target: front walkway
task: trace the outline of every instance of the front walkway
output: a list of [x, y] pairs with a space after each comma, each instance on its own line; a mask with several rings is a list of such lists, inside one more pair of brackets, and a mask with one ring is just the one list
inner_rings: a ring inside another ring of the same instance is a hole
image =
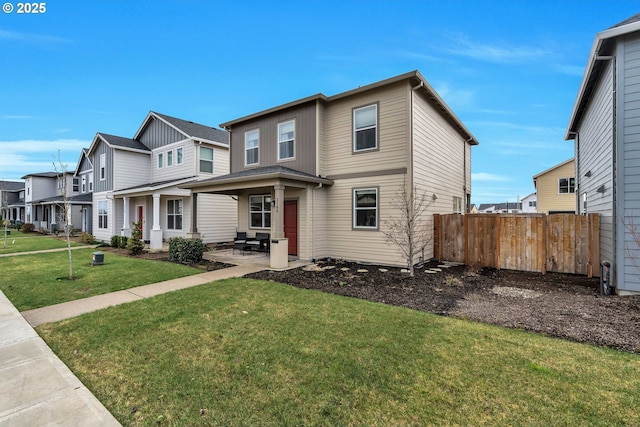
[[[269, 268], [269, 257], [262, 254], [233, 254], [231, 250], [205, 252], [206, 258], [237, 265], [232, 267], [157, 283], [27, 311], [20, 314], [2, 292], [0, 292], [0, 384], [4, 385], [0, 398], [0, 426], [54, 425], [65, 426], [121, 426], [118, 422], [92, 394], [56, 356], [32, 328], [42, 324], [59, 321], [97, 310], [223, 279], [241, 276]], [[301, 265], [305, 262], [290, 262], [290, 269]]]

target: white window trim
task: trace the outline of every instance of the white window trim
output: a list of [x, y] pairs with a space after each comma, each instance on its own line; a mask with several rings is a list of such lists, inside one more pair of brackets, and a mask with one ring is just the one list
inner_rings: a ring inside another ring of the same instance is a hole
[[[277, 137], [278, 138], [277, 155], [278, 161], [286, 161], [295, 159], [296, 149], [296, 119], [291, 119], [293, 120], [288, 120], [277, 124], [277, 130], [278, 134]], [[281, 140], [281, 134], [280, 127], [289, 123], [293, 123], [293, 138], [291, 139]], [[288, 157], [281, 158], [280, 155], [281, 151], [280, 150], [280, 144], [284, 143], [288, 143], [289, 141], [293, 141], [293, 151], [292, 156]]]
[[99, 163], [100, 161], [100, 166], [99, 171], [100, 181], [105, 181], [106, 179], [106, 154], [104, 153], [100, 154]]
[[[252, 129], [254, 130], [247, 131], [245, 132], [244, 151], [244, 165], [246, 166], [250, 166], [259, 165], [260, 159], [260, 130], [258, 129]], [[250, 150], [257, 149], [257, 159], [255, 163], [247, 163], [247, 150], [248, 152], [247, 143], [247, 138], [248, 134], [255, 133], [253, 132], [257, 133], [257, 147], [251, 147]]]
[[167, 167], [173, 167], [174, 165], [174, 150], [170, 150], [166, 152], [166, 157]]
[[[184, 152], [183, 147], [180, 147], [176, 149], [176, 165], [182, 165], [184, 161]], [[181, 153], [181, 155], [177, 155], [180, 153]]]
[[90, 173], [88, 176], [88, 184], [89, 192], [93, 192], [93, 173]]
[[[265, 198], [269, 197], [270, 199], [271, 195], [269, 194], [250, 194], [248, 200], [249, 201], [248, 206], [249, 213], [248, 220], [248, 229], [254, 229], [267, 230], [271, 228], [271, 223], [269, 226], [265, 226], [265, 214], [267, 213], [271, 214], [271, 210], [268, 211], [264, 209], [265, 202]], [[261, 197], [261, 202], [262, 210], [258, 212], [259, 211], [251, 211], [251, 197]], [[251, 217], [252, 213], [260, 213], [262, 218], [261, 222], [262, 226], [258, 227], [256, 226], [252, 226], [251, 221]]]
[[[366, 187], [364, 188], [354, 188], [352, 191], [352, 225], [353, 229], [358, 230], [378, 230], [380, 222], [379, 213], [380, 200], [379, 197], [379, 187]], [[357, 211], [359, 210], [372, 209], [368, 207], [366, 208], [357, 208], [357, 192], [364, 191], [369, 191], [371, 190], [375, 191], [376, 199], [375, 215], [376, 215], [376, 226], [357, 226]]]
[[[212, 174], [215, 172], [215, 150], [211, 147], [206, 147], [200, 146], [198, 149], [198, 171], [199, 173]], [[203, 172], [201, 169], [201, 163], [203, 160], [201, 156], [201, 152], [202, 148], [211, 150], [212, 158], [211, 160], [205, 159], [204, 160], [211, 163], [211, 172]]]
[[158, 153], [157, 160], [157, 169], [163, 169], [164, 167], [164, 153]]
[[[184, 221], [184, 203], [182, 197], [177, 199], [168, 199], [166, 207], [167, 207], [166, 217], [167, 225], [167, 230], [176, 231], [182, 231], [184, 224], [183, 219]], [[169, 212], [169, 204], [170, 200], [174, 202], [174, 211], [175, 209], [175, 202], [178, 201], [180, 202], [181, 208], [182, 213], [178, 214]], [[181, 216], [181, 228], [175, 228], [176, 221], [175, 220], [177, 216]], [[169, 228], [169, 216], [174, 216], [174, 228]]]
[[[108, 228], [109, 212], [109, 204], [107, 200], [99, 200], [98, 203], [98, 229], [105, 230], [109, 229]], [[106, 214], [102, 215], [100, 212], [102, 203], [106, 206]], [[101, 223], [100, 218], [102, 217], [106, 218], [105, 219], [105, 227], [101, 227]]]
[[[378, 148], [379, 131], [378, 127], [379, 123], [378, 110], [378, 104], [374, 103], [356, 108], [353, 109], [352, 116], [352, 147], [353, 153], [357, 153], [377, 150]], [[364, 127], [360, 129], [356, 129], [356, 113], [361, 110], [372, 107], [375, 107], [375, 111], [376, 121], [374, 126]], [[360, 149], [357, 149], [357, 131], [367, 130], [372, 128], [376, 129], [375, 145], [372, 147]]]

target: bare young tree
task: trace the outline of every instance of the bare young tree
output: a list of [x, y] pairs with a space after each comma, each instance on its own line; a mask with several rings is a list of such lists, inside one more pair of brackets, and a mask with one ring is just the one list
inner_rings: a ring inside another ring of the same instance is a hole
[[404, 181], [391, 203], [392, 207], [396, 208], [400, 212], [399, 215], [389, 217], [385, 222], [386, 228], [382, 231], [385, 236], [387, 241], [396, 245], [400, 250], [407, 263], [411, 278], [414, 276], [414, 261], [423, 251], [432, 239], [432, 231], [429, 224], [423, 216], [433, 202], [424, 191], [419, 193], [416, 186], [408, 187]]
[[59, 150], [57, 160], [53, 163], [54, 169], [61, 181], [60, 189], [63, 201], [62, 208], [58, 221], [64, 224], [64, 232], [67, 243], [69, 266], [69, 272], [68, 279], [73, 281], [73, 263], [70, 237], [72, 232], [71, 215], [71, 206], [68, 198], [67, 187], [67, 165], [62, 163]]
[[[0, 192], [2, 195], [2, 199], [0, 202], [1, 207], [2, 205], [2, 209], [3, 215], [8, 206], [8, 195], [7, 188], [5, 188], [4, 182], [0, 182]], [[7, 244], [8, 225], [10, 223], [8, 215], [7, 217], [3, 218], [4, 232], [4, 247], [6, 250]]]

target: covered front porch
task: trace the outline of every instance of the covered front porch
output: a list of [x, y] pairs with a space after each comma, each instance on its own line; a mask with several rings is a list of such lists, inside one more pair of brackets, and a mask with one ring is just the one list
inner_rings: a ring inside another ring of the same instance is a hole
[[265, 233], [269, 233], [269, 253], [270, 267], [276, 269], [288, 268], [289, 258], [308, 260], [313, 258], [314, 220], [313, 216], [316, 197], [315, 192], [333, 184], [332, 180], [311, 175], [280, 166], [272, 166], [243, 171], [188, 184], [181, 187], [190, 189], [195, 194], [223, 194], [235, 197], [238, 203], [238, 211], [237, 232], [243, 232], [250, 236]]

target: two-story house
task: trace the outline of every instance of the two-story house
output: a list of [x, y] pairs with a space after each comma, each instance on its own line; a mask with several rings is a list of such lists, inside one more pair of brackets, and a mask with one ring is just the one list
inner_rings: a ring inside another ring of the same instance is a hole
[[81, 200], [91, 202], [81, 206], [80, 219], [79, 228], [76, 222], [76, 227], [80, 229], [83, 232], [93, 234], [93, 224], [92, 220], [93, 216], [93, 211], [92, 207], [93, 203], [93, 167], [89, 154], [89, 148], [83, 148], [76, 166], [74, 176], [79, 187], [79, 192], [77, 196], [74, 196], [74, 200], [81, 199]]
[[[318, 94], [221, 124], [231, 135], [231, 169], [229, 174], [179, 186], [200, 194], [228, 194], [238, 198], [238, 230], [249, 233], [270, 232], [271, 266], [277, 269], [286, 266], [289, 254], [304, 260], [332, 257], [383, 264], [403, 265], [405, 261], [397, 248], [387, 242], [384, 234], [387, 218], [401, 215], [393, 201], [404, 184], [428, 195], [429, 207], [422, 220], [431, 223], [434, 213], [465, 212], [470, 203], [470, 188], [471, 147], [478, 142], [417, 70], [333, 96]], [[432, 257], [432, 246], [425, 247], [425, 258]]]
[[[91, 204], [91, 199], [79, 196], [79, 182], [72, 172], [44, 172], [29, 174], [21, 178], [25, 180], [25, 219], [27, 223], [33, 223], [36, 230], [42, 231], [53, 232], [59, 229], [62, 231], [64, 224], [78, 229], [82, 207]], [[65, 215], [65, 196], [68, 209]]]
[[11, 224], [24, 222], [24, 200], [25, 186], [24, 182], [8, 181], [0, 181], [0, 217], [2, 221], [9, 220]]
[[[139, 222], [144, 240], [149, 242], [151, 249], [160, 249], [164, 241], [172, 237], [201, 237], [205, 243], [234, 240], [236, 228], [236, 201], [229, 196], [215, 195], [192, 196], [191, 191], [178, 187], [178, 185], [229, 173], [229, 147], [228, 132], [150, 111], [132, 139], [100, 133], [96, 135], [87, 153], [91, 166], [86, 165], [83, 171], [93, 170], [93, 234], [97, 239], [106, 241], [115, 235], [131, 236], [131, 224]], [[196, 205], [200, 210], [202, 217], [197, 217]]]
[[533, 182], [537, 195], [537, 212], [550, 214], [559, 213], [575, 213], [576, 200], [575, 196], [576, 188], [575, 182], [574, 159], [572, 158], [553, 166], [533, 176]]
[[573, 201], [579, 213], [598, 213], [600, 217], [600, 261], [611, 264], [610, 279], [619, 295], [640, 294], [640, 167], [640, 13], [596, 34], [566, 132], [565, 139], [574, 141], [575, 157], [576, 196]]

